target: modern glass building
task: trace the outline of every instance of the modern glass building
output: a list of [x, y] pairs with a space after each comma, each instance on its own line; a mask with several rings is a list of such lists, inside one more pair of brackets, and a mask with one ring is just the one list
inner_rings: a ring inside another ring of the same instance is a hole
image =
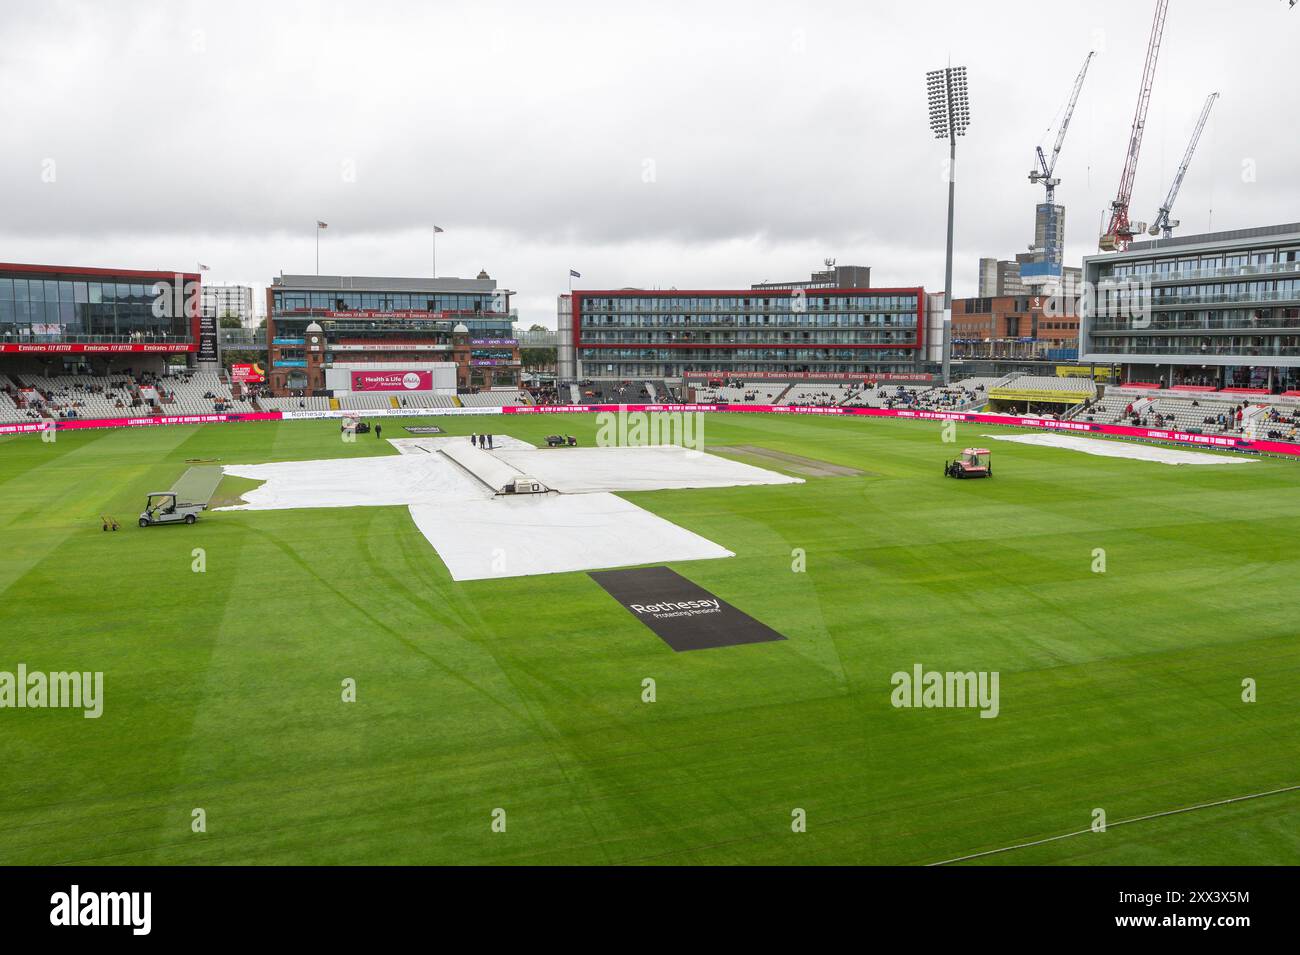
[[1088, 284], [1081, 306], [1081, 360], [1123, 365], [1126, 380], [1157, 381], [1169, 386], [1186, 383], [1289, 391], [1300, 386], [1300, 222], [1275, 226], [1135, 242], [1125, 251], [1084, 257], [1084, 278]]
[[715, 290], [664, 290], [572, 291], [568, 316], [562, 315], [560, 337], [571, 339], [577, 378], [677, 378], [689, 371], [728, 374], [799, 372], [874, 373], [914, 370], [922, 360], [926, 299], [923, 288], [888, 289], [850, 288]]
[[0, 350], [11, 353], [31, 353], [190, 352], [199, 350], [200, 278], [197, 273], [185, 273], [0, 263]]
[[[305, 330], [314, 322], [323, 330], [325, 367], [335, 362], [383, 362], [395, 367], [410, 363], [455, 360], [463, 365], [457, 386], [464, 388], [518, 386], [520, 366], [509, 301], [512, 292], [501, 288], [483, 271], [476, 279], [291, 275], [276, 276], [267, 290], [268, 386], [278, 394], [323, 391], [323, 367], [317, 381], [309, 380]], [[454, 338], [453, 331], [458, 325], [467, 328], [466, 336]], [[458, 342], [473, 350], [458, 349]]]

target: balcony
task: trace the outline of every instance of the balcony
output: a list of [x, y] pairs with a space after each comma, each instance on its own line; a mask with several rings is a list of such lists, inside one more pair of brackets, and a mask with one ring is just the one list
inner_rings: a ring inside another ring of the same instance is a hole
[[1165, 272], [1146, 271], [1115, 275], [1109, 271], [1098, 272], [1099, 281], [1109, 278], [1132, 279], [1157, 283], [1165, 283], [1184, 280], [1206, 280], [1220, 278], [1236, 278], [1246, 276], [1262, 276], [1300, 274], [1300, 261], [1265, 265], [1250, 265], [1204, 269], [1199, 268]]
[[873, 364], [884, 362], [913, 362], [917, 356], [915, 350], [882, 349], [878, 350], [861, 350], [850, 353], [838, 352], [826, 355], [802, 352], [795, 354], [781, 354], [777, 349], [770, 353], [747, 353], [742, 350], [725, 352], [718, 355], [674, 352], [668, 354], [640, 352], [633, 353], [601, 350], [581, 351], [579, 357], [585, 362], [601, 363], [616, 362], [632, 362], [649, 363], [690, 361], [688, 362], [731, 363], [739, 362], [769, 364], [788, 364], [792, 362], [801, 364], [836, 363]]
[[0, 342], [7, 345], [48, 344], [126, 345], [174, 346], [181, 349], [194, 344], [194, 340], [190, 335], [179, 336], [150, 333], [140, 333], [133, 335], [102, 335], [71, 333], [41, 334], [22, 333], [30, 326], [9, 326], [0, 333]]
[[616, 315], [676, 314], [683, 315], [735, 315], [739, 314], [778, 315], [798, 315], [812, 313], [868, 313], [887, 312], [915, 315], [918, 306], [915, 296], [882, 295], [881, 298], [904, 298], [903, 303], [887, 304], [881, 301], [861, 302], [853, 300], [867, 297], [833, 298], [830, 304], [822, 305], [821, 296], [809, 295], [804, 299], [802, 308], [791, 308], [794, 299], [784, 296], [772, 299], [766, 307], [754, 301], [749, 305], [730, 304], [710, 306], [706, 303], [722, 301], [719, 299], [684, 297], [691, 305], [658, 298], [650, 300], [653, 304], [632, 304], [636, 299], [619, 299], [617, 304], [600, 304], [586, 297], [582, 300], [580, 315]]
[[[1137, 345], [1127, 340], [1112, 340], [1095, 341], [1087, 352], [1109, 355], [1161, 356], [1177, 357], [1194, 362], [1197, 358], [1228, 357], [1247, 359], [1258, 358], [1300, 358], [1300, 346], [1285, 345], [1278, 343], [1255, 346], [1234, 345], [1217, 342], [1207, 346], [1165, 345]], [[1245, 362], [1252, 365], [1258, 362]]]
[[584, 312], [581, 317], [581, 327], [698, 328], [722, 329], [737, 328], [781, 329], [786, 328], [825, 328], [917, 324], [916, 310], [835, 309], [823, 312], [777, 313], [724, 313], [715, 315], [692, 313], [688, 315], [678, 310], [658, 312]]
[[1300, 317], [1274, 317], [1243, 320], [1239, 319], [1209, 318], [1208, 314], [1199, 316], [1195, 319], [1185, 319], [1171, 320], [1159, 313], [1153, 313], [1149, 324], [1135, 328], [1129, 320], [1095, 321], [1091, 326], [1091, 332], [1098, 334], [1110, 333], [1117, 334], [1142, 334], [1165, 331], [1172, 332], [1182, 331], [1236, 334], [1265, 334], [1269, 332], [1284, 332], [1300, 328]]
[[603, 323], [599, 322], [584, 322], [581, 327], [583, 333], [603, 331], [668, 332], [679, 334], [716, 334], [755, 333], [771, 335], [783, 333], [892, 330], [914, 330], [917, 325], [914, 314], [892, 321], [866, 321], [859, 318], [831, 323], [799, 322], [766, 323], [658, 322], [628, 321]]
[[[1300, 288], [1293, 290], [1246, 293], [1230, 292], [1189, 295], [1157, 295], [1148, 297], [1152, 307], [1157, 308], [1185, 305], [1229, 304], [1240, 303], [1245, 304], [1263, 302], [1271, 303], [1282, 302], [1300, 303]], [[1138, 300], [1147, 300], [1148, 296], [1143, 296]]]
[[508, 312], [464, 310], [452, 310], [430, 311], [426, 309], [357, 309], [309, 308], [287, 310], [275, 307], [272, 314], [275, 319], [317, 320], [322, 322], [352, 320], [422, 320], [449, 323], [470, 320], [489, 321], [500, 324], [511, 323], [517, 316], [515, 309]]
[[697, 351], [710, 349], [759, 348], [805, 350], [840, 348], [916, 347], [915, 328], [905, 332], [870, 335], [779, 339], [768, 336], [741, 338], [686, 338], [666, 339], [643, 336], [583, 336], [578, 347], [605, 348], [656, 348]]

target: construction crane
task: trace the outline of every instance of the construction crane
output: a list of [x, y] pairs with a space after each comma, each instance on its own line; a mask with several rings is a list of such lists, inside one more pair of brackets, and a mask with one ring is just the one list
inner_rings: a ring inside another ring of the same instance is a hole
[[1150, 235], [1155, 236], [1163, 234], [1164, 239], [1172, 237], [1173, 229], [1180, 225], [1179, 220], [1170, 220], [1170, 213], [1213, 105], [1220, 93], [1214, 91], [1206, 99], [1186, 151], [1172, 183], [1168, 194], [1149, 230]]
[[1129, 206], [1146, 119], [1159, 50], [1168, 7], [1168, 0], [1157, 0], [1138, 100], [1133, 122], [1125, 163], [1116, 199], [1112, 201], [1109, 225], [1099, 240], [1100, 251], [1124, 251], [1134, 235], [1145, 230], [1145, 224], [1129, 222]]
[[1047, 203], [1054, 203], [1054, 188], [1061, 182], [1053, 174], [1091, 59], [1096, 52], [1090, 50], [1077, 76], [1063, 116], [1049, 162], [1045, 155], [1041, 145], [1036, 147], [1039, 168], [1031, 170], [1028, 175], [1030, 182], [1036, 184], [1040, 182], [1045, 186]]

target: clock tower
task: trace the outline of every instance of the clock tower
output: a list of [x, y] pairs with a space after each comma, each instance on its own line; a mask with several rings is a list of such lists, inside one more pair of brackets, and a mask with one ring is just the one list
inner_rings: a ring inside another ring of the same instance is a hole
[[458, 390], [465, 391], [470, 390], [472, 374], [470, 334], [469, 328], [464, 323], [457, 323], [452, 330], [452, 355], [457, 367], [457, 384]]
[[307, 393], [314, 393], [324, 390], [325, 384], [324, 362], [325, 358], [325, 335], [321, 326], [313, 321], [306, 327], [304, 335], [304, 350], [306, 363]]

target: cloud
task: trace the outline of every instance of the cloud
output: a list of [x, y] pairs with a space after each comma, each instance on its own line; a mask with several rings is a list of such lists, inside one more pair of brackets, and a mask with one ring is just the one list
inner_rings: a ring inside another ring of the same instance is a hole
[[[973, 126], [959, 148], [956, 291], [973, 295], [978, 256], [1009, 257], [1029, 244], [1039, 190], [1026, 182], [1033, 158], [1088, 48], [1100, 45], [1058, 168], [1067, 216], [1067, 262], [1092, 250], [1101, 215], [1118, 183], [1149, 26], [1144, 6], [1105, 0], [1082, 11], [1017, 1], [997, 5], [942, 2], [920, 5], [732, 3], [708, 4], [348, 3], [32, 4], [8, 11], [0, 100], [0, 260], [169, 268], [208, 262], [211, 280], [265, 284], [276, 272], [314, 270], [314, 219], [332, 224], [322, 243], [322, 270], [360, 274], [420, 274], [428, 270], [430, 227], [440, 224], [439, 273], [474, 275], [481, 267], [518, 292], [523, 322], [554, 324], [554, 297], [577, 266], [586, 285], [733, 285], [806, 275], [826, 256], [872, 267], [876, 283], [942, 287], [946, 146], [928, 137], [922, 74], [951, 58], [970, 69]], [[1185, 232], [1300, 219], [1294, 141], [1259, 120], [1287, 115], [1291, 97], [1278, 67], [1289, 61], [1300, 20], [1280, 6], [1226, 18], [1214, 2], [1181, 2], [1170, 13], [1134, 199], [1135, 218], [1151, 219], [1167, 188], [1206, 92], [1223, 92], [1177, 205]]]

